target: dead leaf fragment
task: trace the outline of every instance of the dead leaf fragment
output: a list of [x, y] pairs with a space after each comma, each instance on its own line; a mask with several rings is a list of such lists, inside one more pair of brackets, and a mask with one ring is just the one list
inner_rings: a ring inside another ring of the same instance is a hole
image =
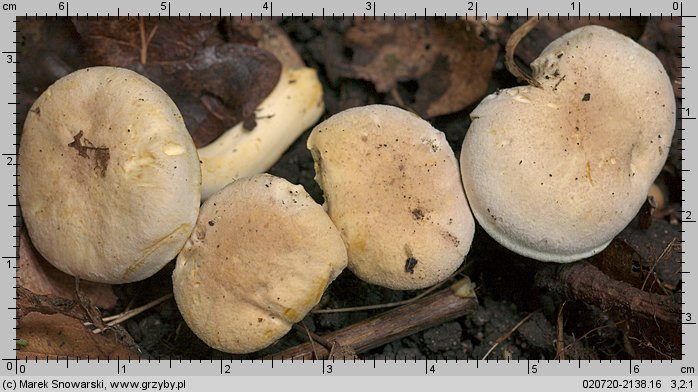
[[[75, 278], [57, 269], [44, 259], [32, 245], [26, 230], [20, 230], [20, 244], [18, 266], [18, 281], [19, 285], [37, 294], [66, 298], [77, 301], [75, 293]], [[81, 281], [79, 290], [93, 303], [103, 309], [111, 309], [117, 304], [117, 298], [112, 289], [112, 285]]]
[[374, 83], [377, 91], [385, 93], [394, 89], [402, 82], [413, 82], [417, 85], [406, 90], [415, 96], [402, 99], [411, 108], [422, 116], [432, 117], [455, 112], [463, 109], [483, 96], [486, 92], [497, 55], [498, 45], [486, 43], [466, 21], [447, 22], [436, 18], [429, 18], [425, 21], [393, 21], [389, 22], [361, 20], [347, 30], [345, 44], [353, 54], [350, 63], [328, 64], [327, 67], [336, 67], [339, 76], [368, 80]]
[[[85, 48], [86, 65], [110, 65], [131, 69], [147, 77], [168, 93], [180, 110], [197, 147], [205, 146], [238, 122], [254, 120], [254, 111], [275, 86], [280, 76], [281, 64], [274, 55], [253, 45], [227, 42], [219, 31], [219, 19], [178, 20], [174, 19], [158, 20], [130, 19], [108, 20], [104, 19], [72, 20]], [[142, 48], [147, 44], [147, 52]]]
[[[553, 41], [568, 32], [580, 27], [590, 25], [599, 25], [612, 29], [633, 39], [638, 39], [644, 30], [648, 18], [606, 17], [591, 17], [580, 18], [541, 18], [540, 23], [531, 31], [526, 36], [521, 42], [517, 49], [516, 55], [524, 64], [528, 65]], [[519, 25], [525, 23], [524, 18], [512, 27], [512, 32]], [[508, 35], [503, 34], [498, 37], [505, 43], [508, 39]]]
[[17, 337], [26, 343], [18, 347], [17, 358], [42, 359], [83, 358], [98, 359], [124, 359], [128, 358], [135, 359], [140, 357], [139, 353], [126, 342], [122, 341], [114, 330], [99, 334], [95, 334], [83, 325], [81, 321], [63, 314], [51, 314], [31, 313], [22, 318], [17, 333]]

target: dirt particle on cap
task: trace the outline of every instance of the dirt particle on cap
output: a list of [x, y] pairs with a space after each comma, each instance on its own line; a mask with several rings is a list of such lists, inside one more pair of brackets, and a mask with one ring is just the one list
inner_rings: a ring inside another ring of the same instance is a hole
[[73, 148], [77, 151], [79, 156], [81, 157], [94, 159], [95, 163], [95, 169], [98, 170], [101, 176], [105, 177], [110, 155], [109, 148], [105, 147], [95, 147], [87, 138], [83, 138], [83, 132], [81, 129], [77, 134], [73, 136], [73, 141], [67, 145]]
[[418, 260], [413, 257], [410, 257], [406, 259], [405, 266], [405, 272], [408, 273], [412, 274], [414, 273], [414, 269], [418, 262]]
[[424, 213], [420, 208], [416, 208], [411, 211], [411, 212], [415, 220], [422, 220], [424, 217]]

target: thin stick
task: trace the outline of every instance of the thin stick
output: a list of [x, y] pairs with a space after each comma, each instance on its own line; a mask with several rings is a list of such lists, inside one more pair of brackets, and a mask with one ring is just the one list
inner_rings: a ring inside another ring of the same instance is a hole
[[140, 60], [141, 64], [147, 64], [147, 55], [148, 47], [158, 27], [157, 23], [146, 38], [145, 31], [145, 24], [144, 19], [142, 16], [139, 20], [139, 28], [141, 41], [140, 56]]
[[331, 309], [320, 309], [311, 311], [311, 313], [316, 314], [339, 313], [346, 312], [350, 312], [370, 310], [381, 309], [400, 306], [411, 303], [420, 299], [424, 297], [439, 288], [441, 284], [439, 284], [429, 288], [418, 295], [409, 299], [389, 303], [370, 305], [343, 308]]
[[[351, 348], [356, 352], [363, 352], [428, 328], [475, 312], [478, 308], [477, 298], [465, 298], [457, 296], [450, 287], [438, 292], [407, 305], [392, 309], [381, 314], [336, 331], [326, 334], [322, 338], [328, 342]], [[272, 355], [268, 358], [277, 359], [311, 359], [314, 354], [310, 343], [305, 343]], [[316, 345], [317, 355], [324, 358], [329, 354], [329, 350]]]
[[105, 326], [101, 318], [101, 314], [97, 308], [92, 303], [83, 293], [80, 289], [80, 278], [75, 277], [75, 293], [79, 303], [84, 310], [89, 320], [95, 324], [99, 328], [104, 328]]
[[482, 360], [485, 360], [494, 350], [497, 346], [509, 338], [516, 330], [533, 316], [538, 310], [532, 312], [525, 317], [520, 321], [509, 331], [504, 335], [497, 339], [494, 344], [483, 357]]
[[542, 88], [541, 84], [530, 76], [523, 72], [514, 59], [516, 49], [520, 41], [537, 25], [540, 20], [536, 17], [533, 17], [520, 26], [510, 37], [507, 42], [505, 48], [505, 64], [508, 71], [514, 76], [537, 88]]
[[[119, 324], [141, 313], [146, 310], [158, 305], [163, 302], [173, 297], [173, 293], [171, 293], [164, 296], [139, 307], [130, 310], [117, 315], [107, 317], [102, 320], [109, 322], [105, 326], [110, 327]], [[94, 333], [100, 333], [107, 329], [105, 328], [102, 329], [98, 328], [92, 331]]]
[[565, 350], [571, 348], [574, 343], [579, 342], [587, 337], [591, 334], [597, 331], [601, 330], [605, 328], [616, 327], [624, 321], [619, 321], [621, 322], [618, 322], [613, 325], [604, 325], [596, 327], [588, 331], [578, 338], [573, 342], [564, 347]]
[[681, 324], [681, 304], [675, 295], [668, 296], [645, 292], [624, 282], [617, 281], [609, 277], [597, 268], [586, 261], [581, 261], [571, 264], [543, 266], [536, 274], [536, 285], [547, 289], [554, 293], [564, 296], [568, 299], [581, 300], [605, 309], [615, 308], [630, 312], [637, 317], [662, 320], [672, 324]]
[[[314, 333], [311, 332], [303, 322], [301, 322], [302, 328], [303, 326], [304, 331], [307, 335], [312, 348], [314, 359], [319, 359], [315, 346], [313, 337]], [[298, 324], [294, 324], [293, 326], [294, 328], [299, 325]]]
[[557, 335], [556, 344], [557, 358], [561, 360], [565, 359], [564, 333], [563, 309], [567, 301], [564, 301], [560, 307], [558, 313], [556, 322], [557, 326]]
[[[652, 275], [658, 262], [667, 255], [668, 251], [673, 247], [676, 241], [676, 237], [674, 237], [664, 249], [660, 256], [656, 259], [652, 265], [650, 270], [647, 275], [640, 289], [640, 290], [644, 291], [644, 289], [650, 276]], [[654, 279], [658, 280], [656, 277]], [[662, 286], [661, 283], [660, 286]]]
[[451, 279], [465, 270], [470, 264], [465, 264], [455, 272], [447, 279], [425, 290], [414, 297], [404, 300], [388, 303], [343, 308], [329, 309], [318, 309], [310, 311], [313, 314], [321, 314], [334, 313], [349, 312], [382, 309], [400, 306], [409, 304], [422, 298], [433, 292]]

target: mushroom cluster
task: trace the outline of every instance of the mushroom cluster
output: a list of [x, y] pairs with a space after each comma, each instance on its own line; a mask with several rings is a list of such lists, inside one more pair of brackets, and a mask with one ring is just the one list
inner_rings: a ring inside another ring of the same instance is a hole
[[569, 262], [588, 257], [602, 250], [634, 217], [646, 198], [650, 187], [666, 160], [675, 126], [675, 102], [670, 81], [662, 65], [654, 55], [629, 38], [604, 27], [588, 26], [571, 31], [552, 42], [532, 64], [534, 79], [541, 87], [523, 86], [499, 91], [485, 98], [471, 114], [472, 122], [464, 140], [461, 156], [463, 182], [470, 206], [478, 222], [493, 238], [506, 247], [525, 256], [544, 261]]
[[19, 151], [19, 198], [29, 234], [38, 251], [61, 271], [95, 282], [124, 283], [148, 278], [177, 256], [173, 277], [174, 296], [184, 319], [197, 336], [214, 348], [235, 354], [260, 350], [282, 337], [315, 306], [330, 283], [348, 266], [361, 280], [394, 289], [420, 289], [447, 279], [463, 262], [474, 236], [474, 217], [493, 238], [516, 253], [543, 261], [570, 262], [593, 255], [605, 248], [636, 214], [667, 157], [675, 125], [676, 110], [672, 87], [659, 59], [632, 40], [604, 27], [590, 26], [577, 29], [552, 42], [532, 64], [534, 81], [541, 86], [524, 86], [499, 91], [485, 98], [471, 114], [472, 122], [464, 140], [459, 165], [443, 134], [414, 114], [392, 106], [372, 105], [349, 109], [332, 116], [312, 129], [307, 144], [315, 163], [316, 180], [324, 191], [325, 208], [314, 202], [302, 187], [265, 173], [291, 143], [325, 111], [316, 71], [303, 66], [300, 58], [278, 48], [285, 63], [278, 84], [258, 108], [254, 133], [239, 124], [197, 152], [176, 106], [162, 89], [133, 71], [109, 66], [79, 70], [57, 81], [36, 100], [27, 117]]

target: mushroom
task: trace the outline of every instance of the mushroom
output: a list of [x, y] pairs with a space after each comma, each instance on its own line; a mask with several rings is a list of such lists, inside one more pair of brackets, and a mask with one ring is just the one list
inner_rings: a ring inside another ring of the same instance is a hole
[[304, 131], [315, 123], [324, 111], [322, 88], [315, 70], [307, 67], [293, 68], [284, 66], [279, 81], [268, 97], [260, 104], [255, 113], [256, 124], [252, 130], [247, 130], [244, 123], [239, 123], [208, 145], [199, 149], [198, 153], [201, 161], [202, 179], [202, 199], [206, 199], [235, 179], [261, 173], [270, 168], [299, 136]]
[[349, 267], [358, 277], [368, 282], [394, 289], [416, 289], [432, 285], [449, 277], [463, 261], [472, 241], [474, 225], [460, 180], [458, 165], [453, 152], [442, 133], [414, 114], [398, 108], [384, 105], [370, 105], [342, 111], [319, 124], [312, 131], [307, 144], [315, 160], [316, 179], [325, 193], [327, 213], [340, 230], [348, 249]]
[[144, 279], [154, 274], [179, 252], [194, 227], [200, 201], [200, 169], [196, 150], [177, 108], [164, 91], [144, 77], [125, 69], [109, 67], [95, 67], [80, 70], [63, 77], [51, 86], [35, 101], [26, 118], [19, 150], [19, 198], [26, 227], [35, 247], [49, 262], [62, 271], [86, 280], [108, 283], [123, 283]]
[[194, 231], [178, 257], [173, 276], [174, 296], [185, 321], [196, 335], [213, 348], [230, 353], [246, 353], [259, 350], [271, 344], [287, 333], [293, 324], [299, 321], [317, 304], [326, 288], [339, 274], [347, 264], [346, 250], [338, 231], [321, 206], [314, 202], [300, 185], [294, 185], [283, 179], [266, 174], [237, 180], [210, 197], [203, 205]]
[[270, 168], [305, 130], [317, 122], [324, 111], [324, 106], [322, 86], [314, 69], [306, 66], [287, 35], [275, 24], [265, 20], [253, 21], [237, 21], [249, 35], [257, 39], [257, 46], [270, 52], [281, 62], [282, 69], [278, 82], [270, 94], [255, 110], [255, 123], [253, 129], [247, 129], [244, 122], [236, 125], [210, 144], [198, 150], [202, 165], [202, 199], [206, 199], [235, 179], [262, 173]]
[[675, 102], [671, 84], [661, 63], [653, 54], [625, 36], [600, 26], [588, 26], [571, 31], [552, 42], [532, 64], [533, 77], [542, 87], [522, 86], [499, 91], [486, 97], [471, 114], [472, 122], [464, 140], [461, 156], [461, 167], [464, 187], [473, 213], [482, 227], [499, 243], [519, 254], [543, 261], [570, 262], [588, 257], [603, 250], [638, 212], [653, 181], [660, 171], [667, 156], [675, 126]]

